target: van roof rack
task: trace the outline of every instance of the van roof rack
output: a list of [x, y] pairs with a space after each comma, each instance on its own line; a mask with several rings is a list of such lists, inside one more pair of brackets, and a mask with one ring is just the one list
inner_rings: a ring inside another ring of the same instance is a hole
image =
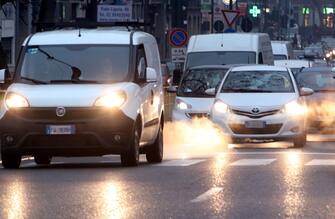
[[144, 27], [150, 25], [143, 22], [136, 21], [112, 22], [95, 22], [84, 20], [75, 20], [77, 21], [69, 22], [39, 22], [35, 23], [37, 32], [43, 32], [43, 31], [59, 29], [66, 28], [73, 28], [77, 29], [84, 28], [93, 29], [91, 28], [106, 27], [126, 27], [128, 31], [134, 30], [138, 30]]

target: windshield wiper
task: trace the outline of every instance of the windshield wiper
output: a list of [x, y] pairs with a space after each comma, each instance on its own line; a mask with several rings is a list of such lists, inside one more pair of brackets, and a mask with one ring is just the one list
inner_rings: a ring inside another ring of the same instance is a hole
[[268, 90], [264, 90], [252, 89], [236, 88], [237, 89], [231, 88], [227, 88], [222, 90], [225, 92], [235, 92], [250, 93], [272, 93], [275, 91]]
[[80, 84], [101, 84], [103, 83], [99, 81], [89, 80], [51, 80], [50, 83], [72, 83], [77, 84], [75, 83]]
[[21, 79], [22, 79], [33, 82], [33, 83], [38, 84], [48, 84], [48, 82], [44, 81], [37, 80], [32, 78], [25, 77], [21, 77]]

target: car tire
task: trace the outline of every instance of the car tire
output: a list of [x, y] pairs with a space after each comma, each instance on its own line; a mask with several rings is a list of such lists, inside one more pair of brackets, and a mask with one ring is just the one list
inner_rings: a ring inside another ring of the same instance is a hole
[[15, 154], [10, 154], [4, 153], [2, 152], [1, 156], [2, 162], [2, 166], [6, 169], [18, 169], [20, 167], [21, 161], [21, 155]]
[[135, 127], [133, 132], [133, 136], [131, 141], [129, 150], [126, 152], [121, 154], [121, 162], [122, 166], [138, 166], [139, 162], [139, 157], [140, 153], [139, 149], [140, 133], [138, 128], [136, 127]]
[[163, 129], [161, 124], [156, 138], [154, 144], [147, 146], [146, 153], [146, 158], [149, 163], [158, 163], [162, 162], [163, 158]]
[[307, 141], [306, 131], [305, 133], [304, 131], [304, 133], [294, 138], [293, 142], [294, 144], [294, 148], [303, 148], [305, 145]]
[[38, 156], [34, 156], [34, 160], [36, 164], [41, 165], [49, 165], [51, 162], [52, 158], [51, 156], [37, 155]]

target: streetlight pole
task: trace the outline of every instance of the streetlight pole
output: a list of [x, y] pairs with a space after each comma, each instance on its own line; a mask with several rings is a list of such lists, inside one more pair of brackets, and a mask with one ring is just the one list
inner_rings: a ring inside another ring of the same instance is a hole
[[214, 33], [214, 0], [211, 0], [211, 33]]

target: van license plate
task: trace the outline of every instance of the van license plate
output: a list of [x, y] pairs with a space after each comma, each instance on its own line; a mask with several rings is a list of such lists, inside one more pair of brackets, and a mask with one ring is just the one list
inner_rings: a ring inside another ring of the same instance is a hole
[[265, 128], [266, 124], [264, 121], [246, 121], [245, 123], [245, 127], [248, 128]]
[[50, 135], [68, 135], [75, 134], [75, 126], [73, 125], [48, 125], [46, 129], [47, 134]]

